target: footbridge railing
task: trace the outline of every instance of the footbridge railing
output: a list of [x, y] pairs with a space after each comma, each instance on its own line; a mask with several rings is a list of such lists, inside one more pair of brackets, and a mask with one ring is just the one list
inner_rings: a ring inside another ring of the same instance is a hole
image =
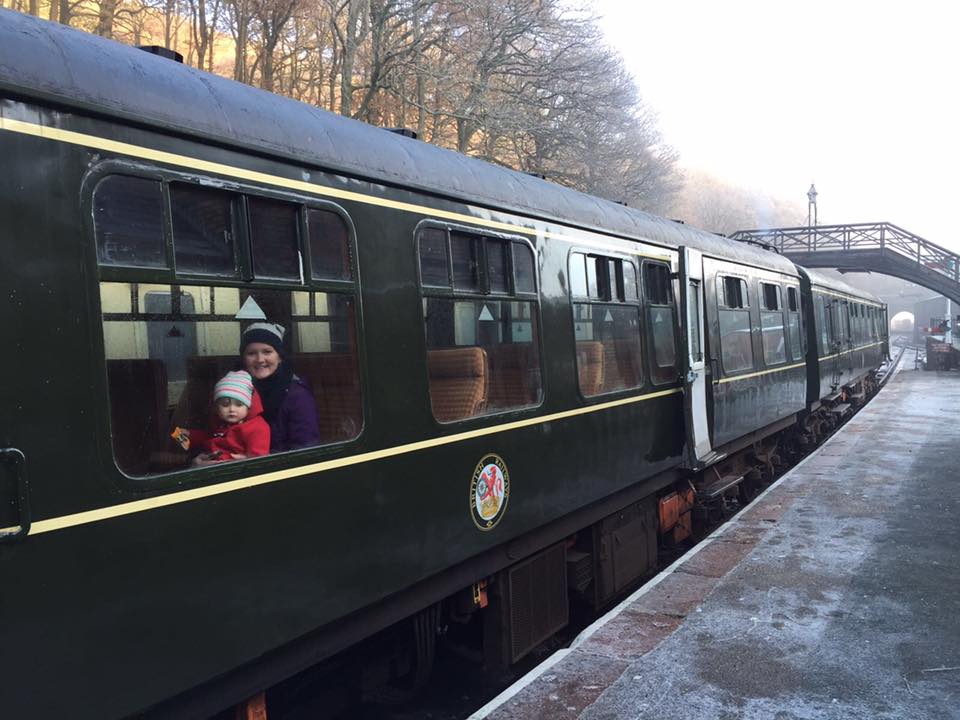
[[960, 303], [960, 255], [890, 223], [881, 222], [739, 231], [731, 235], [732, 239], [768, 246], [801, 265], [808, 267], [826, 267], [847, 270], [872, 271], [895, 276], [919, 284]]

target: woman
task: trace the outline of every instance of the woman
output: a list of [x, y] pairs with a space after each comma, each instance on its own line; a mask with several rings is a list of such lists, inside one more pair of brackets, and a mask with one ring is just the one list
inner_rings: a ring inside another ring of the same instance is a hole
[[260, 396], [263, 406], [263, 416], [267, 421], [271, 430], [270, 454], [320, 445], [320, 438], [317, 409], [312, 392], [300, 378], [296, 376], [289, 360], [284, 340], [285, 330], [283, 326], [274, 323], [258, 322], [250, 325], [244, 332], [241, 339], [240, 354], [243, 367], [253, 377], [253, 383]]

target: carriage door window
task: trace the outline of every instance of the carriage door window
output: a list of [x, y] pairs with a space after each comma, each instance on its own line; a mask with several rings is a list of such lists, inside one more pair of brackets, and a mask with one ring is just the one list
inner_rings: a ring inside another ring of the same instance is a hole
[[669, 383], [677, 380], [675, 329], [675, 315], [670, 268], [661, 263], [643, 262], [644, 296], [647, 309], [647, 320], [652, 351], [651, 378], [655, 384]]
[[719, 276], [718, 280], [719, 316], [722, 367], [727, 374], [752, 369], [754, 365], [749, 308], [749, 300], [746, 282], [743, 278]]
[[802, 333], [801, 324], [801, 315], [799, 311], [799, 298], [798, 289], [794, 287], [787, 287], [787, 305], [786, 312], [790, 351], [792, 360], [797, 361], [802, 359], [805, 351], [805, 339]]
[[445, 227], [425, 227], [417, 237], [431, 407], [435, 418], [441, 422], [451, 422], [485, 414], [539, 405], [542, 392], [534, 256], [530, 245], [519, 239], [497, 237]]
[[786, 352], [781, 289], [779, 285], [761, 282], [760, 286], [762, 343], [765, 366], [771, 366], [786, 362]]
[[823, 357], [830, 354], [830, 341], [831, 331], [829, 325], [831, 321], [829, 311], [829, 304], [822, 295], [814, 295], [814, 303], [816, 311], [817, 325], [819, 328], [819, 357]]
[[640, 313], [635, 266], [630, 260], [575, 252], [569, 256], [570, 285], [575, 335], [578, 382], [581, 394], [586, 397], [642, 386], [640, 326]]

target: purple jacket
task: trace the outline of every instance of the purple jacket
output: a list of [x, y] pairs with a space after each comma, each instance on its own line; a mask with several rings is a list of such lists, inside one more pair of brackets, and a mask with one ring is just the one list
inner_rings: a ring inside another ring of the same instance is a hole
[[286, 395], [275, 416], [269, 422], [271, 432], [270, 453], [276, 453], [321, 445], [317, 409], [312, 393], [299, 378], [295, 377], [290, 384]]

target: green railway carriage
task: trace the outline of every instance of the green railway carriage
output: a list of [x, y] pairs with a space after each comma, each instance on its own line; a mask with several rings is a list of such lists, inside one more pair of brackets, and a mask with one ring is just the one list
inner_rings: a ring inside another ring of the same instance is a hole
[[[211, 76], [150, 54], [14, 13], [0, 11], [0, 251], [8, 351], [0, 391], [0, 579], [0, 666], [9, 716], [123, 716], [142, 712], [201, 715], [242, 699], [409, 617], [417, 639], [431, 642], [439, 618], [485, 615], [488, 661], [512, 662], [566, 621], [568, 568], [586, 567], [582, 591], [601, 605], [655, 564], [658, 502], [705, 468], [792, 424], [827, 393], [807, 390], [819, 331], [813, 314], [825, 289], [784, 258]], [[241, 330], [258, 319], [287, 327], [294, 367], [316, 396], [321, 443], [313, 448], [199, 468], [170, 440], [171, 429], [203, 423], [214, 381], [236, 365]], [[858, 323], [857, 345], [836, 356], [856, 367], [838, 386], [857, 381], [879, 358], [860, 347], [879, 342], [880, 326]], [[511, 608], [548, 607], [533, 624], [516, 624]], [[623, 548], [605, 558], [597, 549], [615, 537]], [[849, 289], [841, 296], [871, 308], [876, 304]]]
[[842, 282], [811, 269], [801, 269], [811, 304], [810, 343], [813, 350], [810, 364], [812, 374], [809, 383], [808, 403], [815, 408], [823, 399], [835, 396], [846, 386], [856, 386], [878, 366], [888, 352], [886, 335], [888, 324], [885, 306], [875, 298], [870, 297]]

